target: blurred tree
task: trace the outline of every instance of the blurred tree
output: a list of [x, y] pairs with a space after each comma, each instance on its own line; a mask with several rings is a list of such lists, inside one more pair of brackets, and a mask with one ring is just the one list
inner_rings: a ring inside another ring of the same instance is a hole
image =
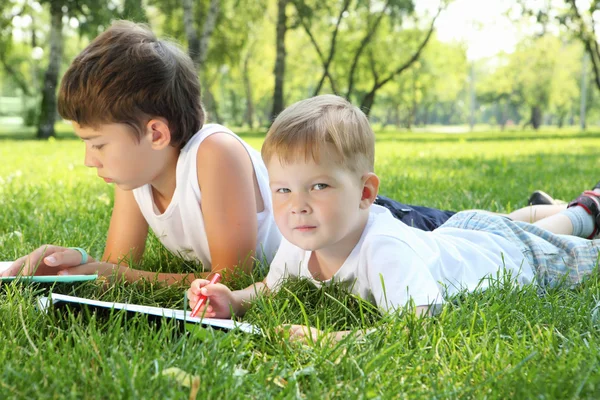
[[516, 0], [520, 6], [521, 14], [527, 17], [534, 17], [537, 22], [545, 32], [548, 25], [556, 21], [582, 43], [591, 60], [595, 85], [600, 90], [600, 47], [599, 43], [600, 37], [597, 30], [600, 14], [600, 0], [590, 0], [584, 1], [572, 0], [537, 2], [533, 2], [525, 0]]
[[556, 57], [554, 73], [552, 77], [548, 110], [555, 124], [560, 128], [566, 123], [567, 118], [572, 121], [574, 110], [579, 102], [580, 94], [580, 86], [579, 84], [582, 67], [581, 59], [584, 51], [581, 45], [577, 43], [562, 41], [559, 50], [559, 56]]
[[288, 21], [286, 11], [289, 0], [277, 0], [277, 12], [276, 35], [276, 56], [274, 70], [274, 84], [273, 101], [271, 115], [271, 119], [274, 119], [284, 108], [284, 87], [286, 59], [285, 37], [288, 29]]
[[444, 123], [449, 124], [459, 117], [459, 108], [455, 105], [465, 93], [468, 71], [468, 67], [465, 47], [459, 44], [451, 43], [441, 43], [434, 36], [430, 41], [419, 60], [414, 63], [405, 74], [401, 75], [397, 80], [402, 92], [404, 101], [401, 106], [404, 110], [404, 118], [403, 125], [408, 128], [415, 124], [425, 125], [430, 123], [435, 109], [446, 109]]
[[[254, 53], [247, 54], [246, 49], [253, 35], [252, 30], [257, 29], [256, 22], [264, 18], [266, 0], [150, 0], [150, 4], [156, 8], [160, 17], [158, 22], [160, 33], [167, 35], [187, 44], [188, 52], [194, 61], [202, 83], [203, 99], [210, 119], [220, 123], [224, 114], [218, 102], [225, 101], [215, 88], [228, 81], [228, 75], [243, 65], [241, 61], [244, 54], [249, 55], [248, 64]], [[241, 80], [234, 94], [244, 91]]]
[[542, 36], [525, 38], [518, 44], [514, 53], [502, 57], [492, 73], [487, 75], [478, 84], [478, 98], [480, 102], [495, 105], [498, 112], [496, 118], [498, 123], [503, 127], [506, 122], [508, 110], [520, 107], [526, 107], [529, 115], [526, 124], [531, 125], [534, 129], [538, 129], [542, 123], [542, 118], [544, 111], [550, 116], [554, 116], [558, 125], [562, 126], [567, 115], [572, 109], [577, 97], [579, 96], [578, 77], [581, 68], [580, 57], [581, 52], [572, 44], [561, 40], [552, 34], [547, 33]]
[[147, 23], [148, 19], [147, 15], [145, 11], [145, 5], [143, 0], [123, 0], [123, 9], [121, 13], [120, 18], [131, 21], [143, 23]]
[[50, 48], [48, 66], [44, 75], [42, 90], [42, 99], [37, 130], [37, 138], [46, 139], [56, 134], [54, 128], [56, 117], [56, 93], [59, 70], [63, 53], [63, 40], [62, 31], [64, 10], [63, 12], [64, 1], [60, 0], [46, 0], [49, 4], [50, 14], [51, 19], [50, 26], [49, 44]]
[[26, 95], [30, 95], [30, 90], [29, 85], [26, 79], [16, 66], [21, 64], [22, 60], [13, 50], [14, 45], [12, 36], [13, 26], [13, 19], [18, 16], [25, 14], [28, 10], [27, 4], [23, 4], [15, 8], [13, 2], [9, 0], [0, 0], [0, 10], [4, 10], [0, 15], [0, 63], [3, 69]]
[[[335, 7], [329, 2], [305, 0], [291, 0], [294, 4], [298, 18], [317, 54], [322, 67], [322, 73], [312, 94], [319, 94], [326, 79], [329, 81], [332, 91], [337, 94], [340, 89], [339, 81], [344, 77], [347, 82], [344, 89], [346, 98], [356, 98], [367, 115], [373, 106], [377, 91], [403, 73], [418, 59], [433, 33], [435, 20], [447, 2], [443, 0], [425, 32], [414, 28], [410, 29], [413, 33], [420, 32], [421, 37], [411, 36], [413, 48], [408, 51], [409, 57], [396, 57], [400, 52], [395, 49], [391, 52], [381, 52], [379, 48], [381, 44], [400, 35], [407, 20], [412, 17], [411, 26], [419, 26], [419, 20], [414, 14], [414, 3], [410, 0], [388, 0], [379, 4], [361, 1], [343, 0], [337, 1]], [[329, 43], [327, 50], [319, 42], [318, 37], [328, 37]], [[337, 47], [345, 48], [346, 54], [336, 57]], [[333, 74], [332, 69], [343, 70], [343, 76]], [[356, 82], [360, 75], [362, 87], [357, 89]], [[361, 72], [366, 70], [371, 72], [369, 76]], [[363, 86], [368, 80], [372, 84]]]
[[[137, 7], [142, 10], [141, 0], [130, 0], [124, 4], [116, 1], [103, 2], [92, 0], [40, 0], [41, 4], [47, 5], [50, 15], [50, 24], [48, 65], [44, 75], [42, 87], [42, 97], [36, 137], [44, 139], [55, 135], [54, 125], [56, 118], [56, 92], [64, 45], [63, 28], [63, 20], [76, 19], [80, 35], [94, 37], [114, 19], [121, 19], [124, 12], [131, 13], [133, 8]], [[136, 14], [139, 18], [142, 13], [139, 9]]]
[[486, 65], [483, 69], [493, 71], [490, 73], [481, 73], [482, 77], [478, 82], [477, 87], [477, 99], [480, 104], [485, 104], [492, 105], [494, 109], [494, 120], [498, 124], [503, 131], [509, 119], [516, 120], [520, 120], [520, 115], [515, 115], [515, 113], [524, 102], [523, 95], [523, 89], [519, 82], [519, 67], [511, 63], [510, 56], [506, 54], [501, 54], [495, 61], [495, 65]]
[[207, 57], [209, 42], [214, 30], [221, 5], [221, 0], [210, 0], [207, 12], [203, 14], [204, 18], [195, 21], [201, 26], [201, 33], [199, 36], [194, 19], [194, 4], [193, 0], [182, 0], [183, 12], [183, 19], [184, 27], [188, 43], [188, 51], [192, 59], [197, 67], [203, 65]]

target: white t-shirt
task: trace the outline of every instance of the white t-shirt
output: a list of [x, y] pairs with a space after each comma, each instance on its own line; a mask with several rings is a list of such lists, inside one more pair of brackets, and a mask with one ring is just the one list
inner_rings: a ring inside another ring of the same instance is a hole
[[201, 192], [198, 184], [197, 169], [197, 155], [200, 144], [210, 135], [223, 132], [231, 135], [237, 139], [243, 144], [251, 159], [264, 205], [264, 211], [257, 213], [258, 229], [256, 257], [271, 261], [280, 243], [281, 236], [273, 218], [271, 195], [267, 171], [259, 152], [254, 149], [231, 131], [223, 126], [215, 124], [206, 124], [201, 130], [197, 132], [181, 150], [176, 167], [176, 187], [172, 200], [162, 215], [158, 210], [154, 202], [151, 185], [147, 185], [134, 189], [133, 193], [142, 213], [152, 230], [167, 249], [185, 259], [200, 261], [206, 271], [211, 269], [211, 259], [202, 211]]
[[[533, 281], [533, 271], [525, 257], [516, 246], [501, 236], [486, 232], [460, 229], [440, 229], [429, 233], [410, 227], [396, 219], [384, 207], [373, 205], [364, 231], [359, 241], [341, 267], [329, 281], [334, 280], [348, 285], [354, 294], [377, 305], [383, 311], [405, 306], [412, 299], [416, 307], [443, 303], [445, 296], [455, 294], [462, 290], [486, 289], [489, 283], [486, 277], [500, 276], [506, 271], [511, 271], [518, 283], [525, 284]], [[314, 279], [308, 268], [311, 252], [300, 249], [283, 238], [265, 281], [268, 288], [276, 290], [282, 279], [291, 276], [308, 278], [318, 286], [324, 282]]]

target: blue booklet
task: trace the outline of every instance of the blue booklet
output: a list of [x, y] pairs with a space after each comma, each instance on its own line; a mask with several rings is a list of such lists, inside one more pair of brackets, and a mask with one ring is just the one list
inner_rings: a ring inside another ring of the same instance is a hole
[[[0, 277], [0, 281], [9, 281], [18, 280], [24, 282], [57, 283], [61, 283], [78, 282], [85, 281], [94, 280], [98, 278], [97, 273], [92, 275], [54, 275], [32, 276], [16, 276]], [[9, 261], [0, 262], [0, 272], [7, 270], [13, 262]]]

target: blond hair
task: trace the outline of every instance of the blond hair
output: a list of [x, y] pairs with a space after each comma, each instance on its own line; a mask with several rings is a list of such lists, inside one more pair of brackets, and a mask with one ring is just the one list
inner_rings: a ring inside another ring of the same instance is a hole
[[267, 163], [276, 155], [282, 164], [298, 161], [303, 156], [305, 161], [312, 159], [318, 163], [320, 155], [327, 147], [333, 148], [334, 154], [326, 154], [343, 167], [357, 173], [374, 172], [374, 134], [366, 116], [360, 109], [341, 97], [333, 95], [321, 95], [301, 101], [286, 108], [275, 120], [268, 132], [261, 151], [263, 160]]

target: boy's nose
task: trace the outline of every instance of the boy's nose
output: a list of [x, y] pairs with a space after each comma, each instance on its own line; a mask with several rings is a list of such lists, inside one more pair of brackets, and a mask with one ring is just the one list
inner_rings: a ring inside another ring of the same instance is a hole
[[96, 157], [93, 157], [90, 153], [86, 148], [84, 161], [84, 165], [87, 167], [93, 167], [97, 168], [101, 166], [101, 165]]
[[308, 213], [312, 210], [311, 209], [308, 203], [305, 198], [301, 195], [296, 195], [292, 201], [291, 212], [294, 214], [304, 214]]

